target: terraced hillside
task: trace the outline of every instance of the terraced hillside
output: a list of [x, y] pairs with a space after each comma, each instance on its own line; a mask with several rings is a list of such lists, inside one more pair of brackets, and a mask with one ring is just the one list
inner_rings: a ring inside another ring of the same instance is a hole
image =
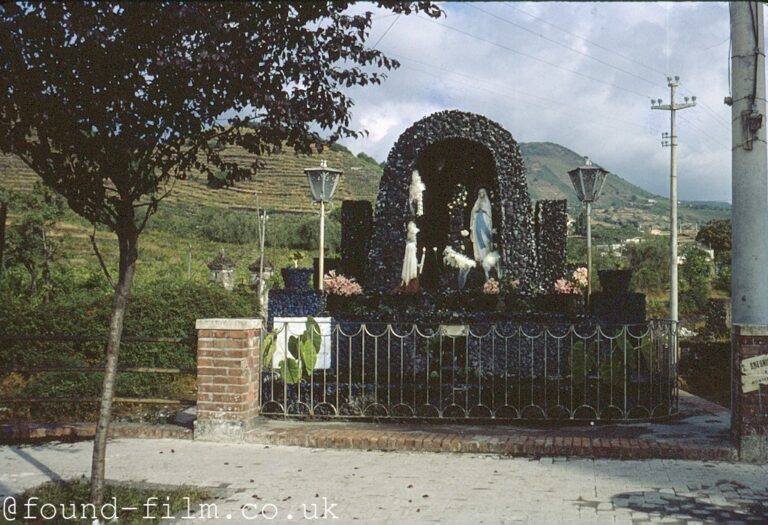
[[[344, 174], [337, 191], [337, 199], [375, 199], [382, 170], [375, 162], [356, 157], [342, 148], [325, 149], [322, 155], [296, 155], [292, 150], [264, 158], [265, 166], [254, 180], [238, 182], [234, 187], [216, 190], [208, 189], [205, 176], [196, 176], [189, 180], [175, 181], [172, 192], [167, 198], [168, 202], [178, 202], [198, 205], [236, 208], [247, 207], [251, 208], [255, 205], [254, 192], [258, 193], [261, 206], [271, 209], [289, 212], [310, 212], [312, 207], [304, 168], [319, 166], [320, 159], [326, 159], [330, 166], [343, 170]], [[18, 157], [0, 156], [0, 185], [15, 190], [28, 190], [37, 177]], [[252, 162], [253, 156], [240, 147], [229, 147], [222, 157], [246, 165]]]
[[[187, 181], [176, 181], [168, 201], [186, 205], [237, 208], [251, 208], [255, 205], [254, 193], [258, 192], [261, 205], [276, 211], [307, 213], [312, 209], [304, 168], [317, 166], [321, 158], [327, 160], [330, 166], [344, 170], [337, 199], [360, 199], [375, 200], [382, 171], [380, 166], [365, 156], [356, 157], [344, 148], [338, 146], [319, 155], [309, 156], [286, 151], [265, 158], [265, 167], [255, 180], [239, 182], [235, 187], [213, 191], [207, 187], [205, 177], [199, 176]], [[578, 213], [579, 205], [566, 172], [584, 161], [581, 155], [558, 144], [543, 142], [539, 143], [522, 143], [521, 148], [525, 161], [530, 194], [533, 199], [568, 199], [571, 213]], [[595, 219], [606, 224], [631, 224], [647, 230], [654, 228], [664, 229], [667, 224], [668, 200], [652, 194], [612, 173], [606, 183], [604, 193], [595, 208]], [[21, 191], [30, 188], [36, 176], [17, 158], [0, 155], [0, 185]], [[727, 217], [730, 210], [728, 204], [686, 202], [680, 206], [680, 223], [693, 225], [715, 218]], [[223, 153], [227, 159], [248, 165], [253, 157], [241, 148], [232, 147]]]

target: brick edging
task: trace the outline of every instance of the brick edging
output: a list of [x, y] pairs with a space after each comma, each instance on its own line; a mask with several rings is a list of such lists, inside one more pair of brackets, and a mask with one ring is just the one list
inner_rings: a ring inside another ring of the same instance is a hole
[[[467, 435], [445, 432], [351, 429], [299, 428], [288, 429], [284, 428], [251, 433], [246, 438], [249, 443], [317, 448], [397, 451], [438, 452], [493, 454], [518, 457], [558, 456], [615, 459], [671, 459], [737, 461], [736, 448], [724, 447], [708, 448], [687, 446], [676, 443], [661, 442], [653, 439], [540, 436], [518, 434], [511, 436]], [[74, 423], [70, 424], [34, 424], [0, 425], [0, 443], [58, 439], [92, 439], [95, 433], [95, 423]], [[136, 423], [113, 423], [110, 428], [110, 438], [193, 439], [192, 429], [175, 425], [156, 425]]]
[[701, 447], [692, 447], [649, 439], [604, 438], [516, 435], [507, 437], [482, 435], [461, 435], [452, 433], [432, 432], [314, 429], [281, 429], [251, 434], [247, 440], [252, 443], [316, 448], [435, 452], [480, 453], [527, 457], [548, 456], [618, 459], [675, 459], [733, 461], [737, 460], [736, 449], [728, 447], [707, 448]]
[[[0, 443], [9, 443], [25, 441], [61, 439], [66, 440], [92, 439], [95, 434], [95, 423], [48, 424], [34, 423], [27, 424], [6, 424], [0, 425]], [[137, 423], [114, 423], [110, 424], [109, 438], [125, 438], [192, 439], [192, 430], [178, 425], [157, 425]]]

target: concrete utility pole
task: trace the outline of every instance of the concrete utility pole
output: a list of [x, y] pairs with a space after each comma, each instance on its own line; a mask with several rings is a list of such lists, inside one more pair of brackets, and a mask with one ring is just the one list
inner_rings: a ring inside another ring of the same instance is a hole
[[677, 147], [676, 124], [676, 111], [696, 106], [696, 97], [685, 97], [685, 102], [681, 104], [675, 104], [675, 94], [679, 81], [679, 77], [667, 77], [670, 90], [670, 104], [663, 104], [661, 99], [651, 101], [653, 110], [665, 110], [670, 112], [670, 134], [663, 134], [662, 145], [670, 147], [670, 199], [671, 203], [670, 216], [670, 318], [676, 326], [679, 318], [678, 313], [678, 217], [677, 208], [678, 204], [677, 191], [677, 164], [676, 153]]
[[732, 317], [734, 324], [755, 325], [768, 325], [768, 171], [766, 152], [766, 132], [764, 117], [766, 111], [764, 35], [763, 28], [763, 5], [758, 2], [730, 2], [732, 50], [732, 96], [725, 100], [732, 105]]

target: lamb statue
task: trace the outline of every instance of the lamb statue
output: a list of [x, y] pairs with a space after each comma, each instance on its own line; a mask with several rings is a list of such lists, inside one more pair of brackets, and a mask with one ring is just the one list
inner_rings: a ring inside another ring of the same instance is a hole
[[495, 250], [488, 253], [483, 259], [481, 263], [485, 273], [486, 281], [490, 279], [490, 273], [493, 268], [496, 268], [497, 275], [498, 279], [503, 279], [503, 272], [501, 264], [500, 265], [501, 260], [499, 252]]

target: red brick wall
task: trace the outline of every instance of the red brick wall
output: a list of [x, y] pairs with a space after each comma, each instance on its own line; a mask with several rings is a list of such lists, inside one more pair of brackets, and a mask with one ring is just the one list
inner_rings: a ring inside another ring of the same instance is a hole
[[[260, 327], [253, 327], [255, 323], [231, 323], [239, 329], [226, 329], [227, 323], [223, 322], [240, 320], [223, 320], [219, 323], [214, 322], [220, 320], [199, 320], [198, 324], [197, 369], [197, 421], [224, 421], [248, 423], [259, 413], [260, 395], [258, 378], [260, 355]], [[246, 330], [241, 327], [250, 326]]]
[[739, 447], [745, 442], [745, 438], [762, 441], [768, 438], [768, 385], [761, 385], [760, 390], [747, 393], [742, 392], [742, 379], [741, 364], [743, 360], [760, 355], [768, 354], [768, 330], [764, 327], [752, 327], [735, 325], [733, 329], [732, 374], [732, 433]]

